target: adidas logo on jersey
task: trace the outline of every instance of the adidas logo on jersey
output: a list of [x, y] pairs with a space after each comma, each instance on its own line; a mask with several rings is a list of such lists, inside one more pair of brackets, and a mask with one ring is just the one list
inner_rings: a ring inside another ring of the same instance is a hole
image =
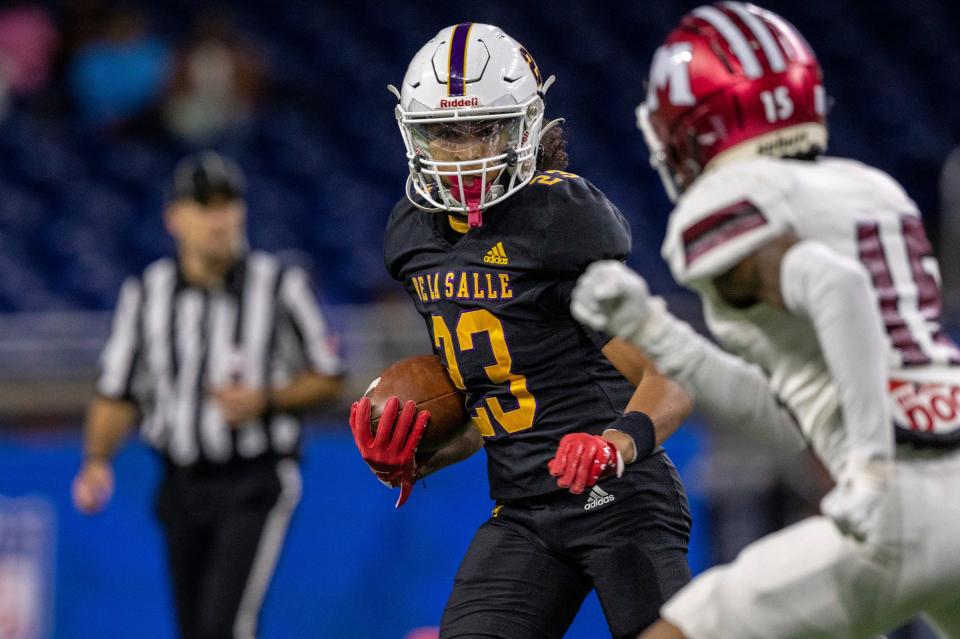
[[614, 501], [615, 500], [615, 496], [606, 492], [597, 486], [594, 486], [589, 493], [587, 501], [583, 509], [588, 511], [599, 507]]
[[486, 253], [483, 259], [484, 263], [503, 266], [508, 264], [508, 258], [506, 255], [502, 242], [499, 242]]

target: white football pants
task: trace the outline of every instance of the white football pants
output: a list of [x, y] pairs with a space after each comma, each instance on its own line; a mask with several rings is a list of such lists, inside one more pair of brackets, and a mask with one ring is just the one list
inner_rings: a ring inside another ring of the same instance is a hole
[[868, 639], [893, 629], [917, 614], [924, 614], [944, 638], [960, 639], [960, 450], [934, 457], [917, 455], [896, 461], [893, 481], [877, 524], [876, 534], [864, 545], [841, 534], [830, 519], [815, 516], [764, 538], [746, 547], [734, 562], [706, 571], [683, 589], [661, 608], [662, 617], [682, 630], [687, 639]]

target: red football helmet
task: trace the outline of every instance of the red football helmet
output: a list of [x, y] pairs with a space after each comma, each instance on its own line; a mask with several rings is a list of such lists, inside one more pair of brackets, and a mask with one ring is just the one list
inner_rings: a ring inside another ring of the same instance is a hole
[[647, 99], [637, 108], [638, 124], [651, 150], [651, 163], [660, 173], [669, 196], [674, 199], [706, 169], [730, 158], [754, 155], [794, 156], [825, 151], [827, 141], [826, 102], [820, 66], [810, 46], [794, 27], [779, 16], [748, 3], [722, 2], [697, 8], [685, 16], [654, 55], [649, 77]]

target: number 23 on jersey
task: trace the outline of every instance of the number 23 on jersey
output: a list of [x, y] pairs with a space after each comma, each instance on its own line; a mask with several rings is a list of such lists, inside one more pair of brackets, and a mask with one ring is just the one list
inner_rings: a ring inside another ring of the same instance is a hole
[[453, 332], [440, 315], [432, 315], [434, 342], [435, 348], [442, 349], [452, 381], [461, 391], [466, 389], [457, 355], [474, 349], [474, 336], [487, 332], [492, 352], [493, 363], [483, 366], [484, 372], [493, 384], [504, 385], [517, 402], [517, 407], [505, 411], [496, 395], [489, 392], [475, 409], [475, 422], [483, 437], [492, 437], [496, 434], [493, 425], [493, 419], [508, 433], [515, 433], [533, 427], [536, 410], [536, 401], [528, 389], [526, 378], [512, 371], [512, 359], [509, 352], [502, 324], [491, 312], [485, 309], [461, 312]]

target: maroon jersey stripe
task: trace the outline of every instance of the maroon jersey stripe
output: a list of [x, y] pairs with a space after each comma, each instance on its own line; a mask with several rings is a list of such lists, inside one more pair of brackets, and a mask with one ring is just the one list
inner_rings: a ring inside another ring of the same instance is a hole
[[899, 296], [894, 284], [880, 234], [878, 222], [864, 222], [857, 225], [857, 231], [859, 258], [871, 276], [878, 299], [883, 322], [894, 347], [901, 355], [904, 365], [909, 366], [929, 364], [930, 360], [913, 337], [911, 331], [899, 311]]
[[920, 219], [912, 216], [902, 216], [901, 227], [906, 247], [914, 282], [917, 287], [917, 305], [925, 321], [932, 323], [937, 327], [933, 333], [933, 341], [950, 352], [950, 364], [960, 364], [960, 351], [949, 336], [941, 329], [943, 307], [939, 283], [923, 266], [923, 259], [933, 257], [933, 251]]
[[683, 231], [682, 236], [687, 267], [714, 248], [744, 233], [767, 224], [767, 220], [760, 210], [749, 200], [742, 200], [716, 211]]

